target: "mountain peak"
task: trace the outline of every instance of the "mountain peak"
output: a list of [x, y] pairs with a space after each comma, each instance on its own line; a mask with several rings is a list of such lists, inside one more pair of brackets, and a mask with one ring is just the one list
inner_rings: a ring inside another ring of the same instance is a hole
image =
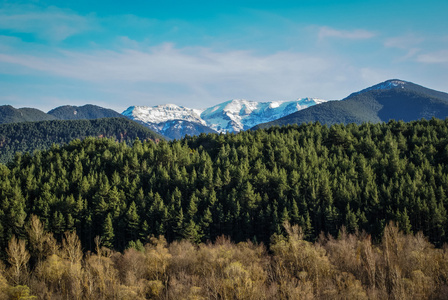
[[408, 84], [408, 82], [402, 80], [396, 79], [392, 79], [375, 85], [365, 89], [359, 92], [364, 92], [374, 90], [389, 90], [398, 88], [400, 89], [404, 89]]
[[122, 114], [123, 115], [134, 120], [140, 121], [144, 123], [148, 122], [157, 124], [163, 122], [171, 120], [182, 120], [192, 122], [196, 122], [205, 125], [205, 122], [200, 118], [201, 110], [188, 108], [174, 104], [164, 104], [150, 107], [146, 106], [132, 106], [125, 110]]
[[272, 122], [259, 125], [255, 129], [268, 127], [273, 125], [300, 124], [304, 122], [314, 122], [318, 121], [322, 124], [328, 125], [341, 123], [346, 124], [354, 123], [361, 124], [367, 122], [377, 123], [392, 120], [402, 120], [407, 122], [423, 118], [428, 119], [434, 118], [445, 119], [448, 115], [448, 94], [427, 88], [414, 83], [396, 79], [391, 79], [352, 94], [340, 101], [331, 101], [302, 110]]
[[[204, 110], [193, 109], [173, 104], [164, 104], [151, 107], [141, 106], [131, 106], [121, 114], [127, 117], [145, 124], [152, 129], [165, 134], [169, 133], [168, 127], [176, 129], [183, 127], [188, 128], [189, 131], [182, 131], [188, 134], [193, 133], [193, 126], [195, 130], [200, 129], [204, 132], [203, 126], [208, 127], [211, 132], [237, 132], [248, 129], [260, 123], [271, 121], [316, 104], [326, 102], [324, 100], [313, 98], [300, 98], [295, 101], [282, 101], [262, 102], [252, 101], [244, 99], [234, 99], [215, 105]], [[179, 130], [177, 130], [172, 138], [178, 138]]]
[[58, 119], [65, 120], [88, 119], [108, 118], [113, 117], [123, 117], [119, 113], [111, 109], [104, 108], [96, 105], [90, 104], [86, 104], [82, 106], [76, 106], [68, 105], [60, 106], [49, 111], [47, 114], [53, 116]]
[[384, 90], [382, 91], [397, 89], [405, 89], [412, 83], [398, 79], [391, 79], [364, 89], [360, 91], [353, 93], [346, 98], [370, 91], [373, 91], [378, 90], [376, 91]]

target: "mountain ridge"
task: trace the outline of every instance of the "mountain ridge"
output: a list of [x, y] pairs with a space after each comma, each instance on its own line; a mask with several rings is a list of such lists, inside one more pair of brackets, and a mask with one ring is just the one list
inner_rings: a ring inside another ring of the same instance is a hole
[[181, 130], [168, 129], [167, 125], [178, 126], [180, 121], [190, 126], [189, 135], [197, 135], [201, 133], [220, 133], [237, 132], [249, 129], [257, 124], [276, 119], [294, 112], [327, 101], [322, 99], [312, 98], [303, 98], [295, 101], [281, 101], [261, 102], [251, 101], [243, 99], [235, 99], [229, 100], [202, 110], [189, 108], [173, 104], [156, 105], [151, 107], [147, 106], [131, 106], [122, 113], [126, 117], [139, 122], [160, 133], [171, 138], [179, 138]]
[[443, 119], [448, 116], [448, 94], [443, 92], [436, 91], [407, 81], [396, 79], [391, 79], [351, 94], [345, 98], [339, 101], [329, 101], [294, 113], [274, 121], [256, 125], [251, 129], [265, 128], [276, 125], [298, 124], [302, 123], [319, 121], [320, 123], [330, 125], [338, 123], [348, 124], [349, 123], [355, 123], [360, 124], [366, 122], [378, 123], [379, 122], [386, 122], [392, 119], [397, 120], [402, 120], [406, 122], [416, 120], [423, 118], [429, 119], [433, 117]]
[[19, 122], [30, 122], [37, 121], [54, 120], [57, 119], [53, 116], [49, 115], [42, 111], [38, 109], [25, 107], [26, 108], [15, 108], [10, 105], [2, 105], [0, 108], [0, 124], [14, 123]]
[[115, 111], [111, 109], [106, 108], [91, 104], [87, 104], [82, 106], [78, 106], [66, 105], [57, 107], [49, 111], [47, 114], [51, 115], [61, 120], [76, 120], [87, 119], [87, 120], [103, 118], [119, 117], [123, 117], [122, 115]]
[[445, 118], [448, 114], [448, 93], [434, 90], [400, 79], [390, 79], [353, 93], [341, 100], [328, 101], [315, 98], [304, 98], [293, 101], [281, 101], [259, 102], [242, 99], [232, 99], [204, 109], [190, 108], [174, 104], [165, 104], [153, 106], [130, 106], [121, 114], [113, 110], [90, 104], [79, 106], [66, 105], [57, 107], [46, 113], [34, 108], [23, 108], [17, 109], [9, 105], [0, 106], [0, 124], [5, 123], [24, 122], [61, 119], [65, 120], [88, 119], [94, 119], [106, 117], [118, 117], [131, 119], [170, 139], [178, 139], [188, 135], [198, 135], [202, 133], [218, 133], [237, 132], [250, 129], [264, 128], [274, 125], [282, 125], [318, 121], [324, 124], [344, 123], [383, 122], [393, 119], [408, 121], [430, 117]]

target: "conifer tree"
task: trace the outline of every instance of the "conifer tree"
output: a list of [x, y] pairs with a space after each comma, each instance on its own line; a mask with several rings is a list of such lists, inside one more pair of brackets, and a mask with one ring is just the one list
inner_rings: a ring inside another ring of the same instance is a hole
[[102, 231], [102, 241], [104, 246], [108, 248], [112, 249], [114, 244], [114, 236], [115, 238], [114, 232], [112, 218], [110, 213], [108, 213], [104, 221]]
[[126, 226], [126, 232], [128, 236], [128, 240], [136, 240], [138, 236], [140, 220], [140, 218], [137, 212], [137, 208], [135, 203], [136, 202], [132, 201], [127, 212], [125, 216]]

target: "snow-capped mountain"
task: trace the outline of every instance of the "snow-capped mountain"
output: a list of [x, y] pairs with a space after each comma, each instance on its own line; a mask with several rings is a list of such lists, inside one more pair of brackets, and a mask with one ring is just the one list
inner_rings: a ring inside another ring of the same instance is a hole
[[203, 125], [207, 124], [201, 119], [200, 115], [203, 110], [187, 108], [173, 104], [165, 104], [151, 107], [143, 106], [131, 106], [121, 114], [132, 119], [146, 123], [159, 123], [168, 121], [173, 120], [182, 120], [186, 121], [199, 123]]
[[202, 110], [187, 108], [173, 104], [167, 104], [150, 107], [144, 106], [131, 106], [121, 114], [146, 126], [152, 130], [169, 138], [174, 139], [179, 139], [186, 135], [197, 135], [201, 133], [217, 133], [213, 129], [209, 128], [204, 120], [201, 119], [200, 115]]
[[388, 90], [396, 88], [406, 89], [405, 88], [408, 84], [407, 82], [400, 80], [396, 79], [392, 79], [375, 85], [370, 87], [354, 93], [355, 94], [363, 93], [368, 91], [377, 90]]
[[209, 127], [219, 132], [238, 132], [242, 130], [246, 130], [261, 123], [272, 121], [313, 105], [325, 102], [325, 100], [309, 98], [304, 98], [296, 101], [257, 102], [253, 101], [235, 99], [216, 105], [205, 110], [201, 113], [201, 117]]
[[222, 133], [231, 132], [237, 132], [248, 129], [258, 124], [272, 121], [311, 106], [325, 102], [326, 100], [311, 98], [304, 98], [293, 101], [258, 102], [241, 99], [235, 99], [211, 107], [204, 110], [188, 108], [172, 104], [159, 105], [151, 107], [143, 106], [131, 106], [121, 114], [131, 119], [143, 124], [159, 133], [172, 138], [180, 138], [186, 134], [193, 135], [205, 132], [218, 132]]

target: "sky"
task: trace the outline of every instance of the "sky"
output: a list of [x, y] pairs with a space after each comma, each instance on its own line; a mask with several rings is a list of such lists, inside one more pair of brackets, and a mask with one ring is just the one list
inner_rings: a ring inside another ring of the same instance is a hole
[[448, 1], [433, 0], [357, 1], [311, 0], [307, 1], [227, 0], [146, 0], [126, 1], [80, 0], [8, 1], [0, 0], [0, 105], [8, 104], [17, 107], [34, 107], [46, 112], [58, 106], [93, 104], [113, 109], [120, 112], [133, 105], [151, 106], [170, 103], [192, 108], [206, 108], [231, 99], [244, 99], [256, 101], [289, 101], [305, 97], [339, 100], [354, 92], [389, 79], [400, 79], [448, 93]]

